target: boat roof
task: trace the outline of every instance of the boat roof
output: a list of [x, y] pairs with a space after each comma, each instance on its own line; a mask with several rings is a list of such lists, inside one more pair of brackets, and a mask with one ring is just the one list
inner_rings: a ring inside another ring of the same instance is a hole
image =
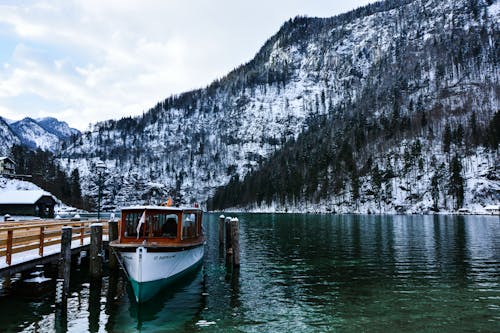
[[147, 205], [140, 205], [136, 206], [133, 206], [123, 207], [122, 206], [121, 211], [128, 210], [155, 210], [174, 211], [188, 211], [197, 210], [201, 211], [202, 210], [198, 207], [183, 207], [167, 206]]

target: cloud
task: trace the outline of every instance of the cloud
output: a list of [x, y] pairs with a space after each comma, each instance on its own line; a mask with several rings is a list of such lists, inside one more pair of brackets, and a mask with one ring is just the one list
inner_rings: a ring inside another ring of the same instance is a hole
[[[54, 116], [80, 129], [85, 129], [88, 123], [141, 113], [170, 95], [205, 86], [251, 58], [284, 21], [295, 15], [330, 16], [348, 9], [330, 1], [301, 1], [297, 0], [240, 2], [231, 0], [107, 1], [94, 0], [52, 1], [10, 1], [0, 6], [0, 26], [5, 27], [0, 34], [0, 41], [9, 40], [1, 50], [3, 63], [0, 69], [0, 115], [15, 118], [27, 116]], [[352, 8], [368, 2], [368, 0], [348, 2]]]

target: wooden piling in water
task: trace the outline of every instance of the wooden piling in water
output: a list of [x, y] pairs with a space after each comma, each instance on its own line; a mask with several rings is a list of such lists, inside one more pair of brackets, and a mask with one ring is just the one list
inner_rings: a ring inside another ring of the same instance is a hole
[[239, 236], [239, 222], [238, 218], [232, 218], [231, 221], [231, 232], [232, 250], [233, 262], [233, 266], [238, 267], [240, 266], [240, 257]]
[[91, 235], [90, 252], [89, 250], [90, 258], [90, 269], [89, 271], [91, 278], [101, 278], [103, 270], [102, 265], [102, 223], [93, 223], [90, 227], [91, 231]]
[[230, 250], [232, 246], [231, 231], [231, 219], [230, 217], [226, 217], [225, 220], [225, 234], [226, 236], [225, 241], [225, 245], [226, 251], [228, 251]]
[[224, 225], [225, 217], [224, 215], [220, 215], [219, 218], [219, 246], [221, 246], [221, 248], [224, 244]]
[[63, 280], [62, 293], [63, 300], [66, 297], [69, 291], [70, 278], [71, 264], [71, 253], [72, 231], [72, 226], [62, 226], [61, 243], [61, 249], [59, 262], [59, 266], [58, 277]]
[[[116, 221], [109, 221], [108, 224], [108, 238], [110, 242], [118, 239], [118, 222]], [[109, 252], [109, 260], [108, 264], [110, 269], [115, 270], [119, 268], [119, 265], [118, 260], [111, 247], [110, 246], [108, 250]]]

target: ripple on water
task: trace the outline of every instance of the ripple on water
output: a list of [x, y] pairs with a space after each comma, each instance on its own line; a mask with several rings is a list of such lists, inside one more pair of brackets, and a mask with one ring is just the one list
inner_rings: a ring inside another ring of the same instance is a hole
[[[422, 216], [343, 216], [240, 214], [241, 269], [226, 268], [223, 252], [218, 245], [218, 215], [209, 215], [206, 220], [207, 244], [203, 270], [184, 280], [180, 286], [164, 292], [152, 302], [139, 307], [133, 299], [130, 286], [123, 276], [116, 278], [116, 283], [109, 283], [106, 276], [102, 285], [90, 283], [82, 264], [72, 283], [66, 317], [60, 315], [60, 305], [54, 306], [54, 292], [35, 296], [9, 297], [20, 293], [23, 276], [0, 280], [3, 287], [0, 293], [0, 326], [7, 331], [42, 331], [45, 324], [47, 330], [141, 332], [310, 332], [337, 331], [431, 331], [497, 331], [500, 318], [500, 225], [497, 218]], [[56, 274], [45, 273], [47, 277], [55, 278]], [[66, 318], [66, 327], [60, 319]]]

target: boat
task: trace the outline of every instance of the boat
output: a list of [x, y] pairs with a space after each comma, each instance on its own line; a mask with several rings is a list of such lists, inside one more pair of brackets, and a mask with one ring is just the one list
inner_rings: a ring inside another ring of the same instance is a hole
[[150, 300], [156, 293], [181, 276], [198, 266], [203, 257], [205, 240], [202, 225], [202, 211], [198, 206], [184, 208], [168, 206], [135, 206], [122, 208], [117, 240], [110, 242], [110, 246], [115, 253], [132, 286], [136, 301], [140, 303]]

